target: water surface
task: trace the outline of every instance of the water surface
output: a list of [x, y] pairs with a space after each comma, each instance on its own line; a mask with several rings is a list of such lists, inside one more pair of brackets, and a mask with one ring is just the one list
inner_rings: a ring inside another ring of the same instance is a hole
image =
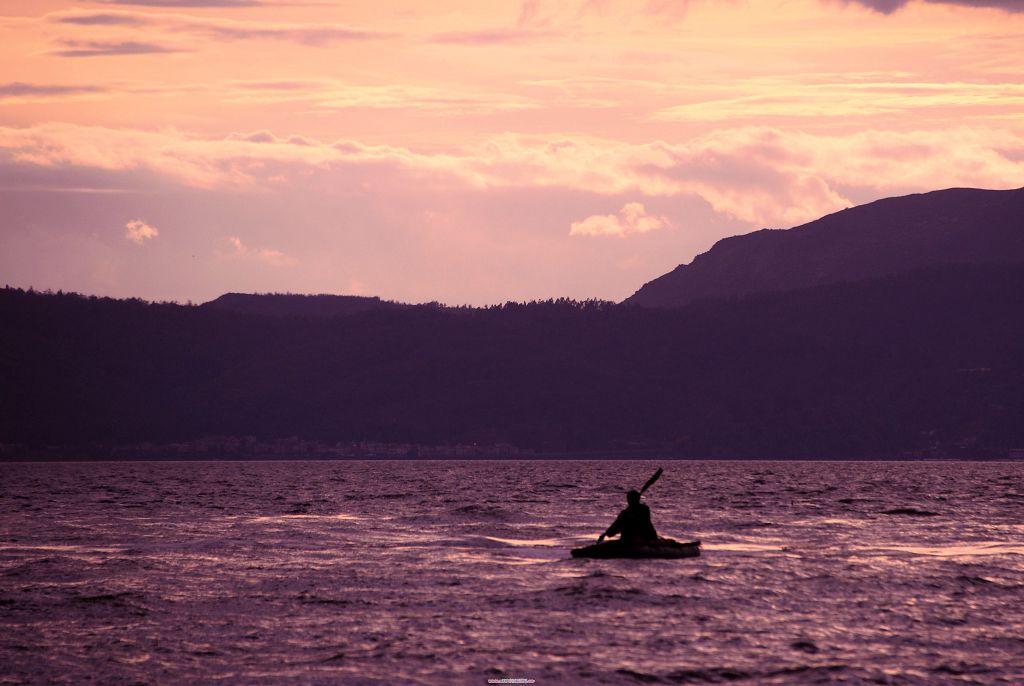
[[[537, 683], [964, 684], [1024, 683], [1024, 463], [456, 461], [353, 462], [240, 462], [0, 464], [0, 683], [481, 684], [505, 678], [532, 679]], [[623, 490], [643, 483], [657, 465], [666, 473], [645, 498], [662, 535], [704, 541], [703, 557], [679, 561], [573, 560], [567, 550], [595, 539], [624, 505]]]

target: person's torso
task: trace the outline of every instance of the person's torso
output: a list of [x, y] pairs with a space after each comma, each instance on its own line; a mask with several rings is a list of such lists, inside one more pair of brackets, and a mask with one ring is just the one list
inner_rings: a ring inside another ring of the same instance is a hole
[[621, 534], [623, 538], [650, 538], [654, 536], [654, 532], [650, 517], [650, 510], [645, 504], [641, 503], [635, 505], [631, 505], [621, 512], [622, 529]]

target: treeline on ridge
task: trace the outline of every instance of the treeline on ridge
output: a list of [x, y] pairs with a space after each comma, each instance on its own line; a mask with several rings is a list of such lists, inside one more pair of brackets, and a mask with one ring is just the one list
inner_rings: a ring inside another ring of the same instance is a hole
[[89, 449], [145, 441], [184, 441], [212, 435], [303, 438], [322, 441], [513, 444], [545, 453], [622, 452], [645, 448], [690, 457], [881, 457], [910, 452], [996, 458], [1024, 445], [1024, 360], [1020, 350], [1024, 335], [1024, 265], [935, 267], [893, 277], [727, 300], [705, 300], [677, 309], [653, 309], [595, 301], [555, 300], [480, 308], [427, 306], [371, 307], [339, 316], [265, 315], [220, 308], [30, 292], [10, 288], [0, 291], [0, 313], [5, 329], [0, 341], [0, 443]]

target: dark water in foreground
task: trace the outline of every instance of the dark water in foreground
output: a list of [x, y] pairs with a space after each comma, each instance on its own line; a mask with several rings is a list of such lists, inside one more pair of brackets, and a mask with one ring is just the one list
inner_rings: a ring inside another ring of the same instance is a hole
[[[0, 464], [0, 683], [481, 684], [504, 678], [534, 679], [537, 684], [574, 683], [909, 684], [1024, 683], [1024, 463], [532, 462], [368, 462]], [[623, 489], [641, 484], [659, 463], [666, 474], [647, 496], [662, 535], [705, 540], [703, 557], [679, 561], [591, 561], [569, 559], [568, 549], [596, 537], [622, 505]]]

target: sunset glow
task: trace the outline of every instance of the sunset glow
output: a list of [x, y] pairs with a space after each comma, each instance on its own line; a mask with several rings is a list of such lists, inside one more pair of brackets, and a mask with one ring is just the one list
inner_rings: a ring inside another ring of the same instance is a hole
[[789, 227], [876, 198], [956, 186], [1008, 189], [1024, 185], [1024, 8], [1018, 0], [526, 0], [520, 3], [422, 2], [327, 3], [244, 0], [13, 0], [0, 9], [0, 266], [6, 284], [119, 296], [204, 301], [228, 291], [361, 293], [410, 302], [486, 303], [562, 296], [622, 300], [645, 282], [707, 250], [718, 238], [766, 227]]

